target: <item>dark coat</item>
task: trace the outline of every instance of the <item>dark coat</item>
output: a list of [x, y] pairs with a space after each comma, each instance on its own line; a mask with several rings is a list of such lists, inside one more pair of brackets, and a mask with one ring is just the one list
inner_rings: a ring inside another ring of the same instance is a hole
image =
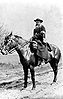
[[[37, 41], [38, 46], [37, 53], [36, 54], [40, 57], [46, 59], [47, 59], [48, 55], [47, 49], [45, 45], [43, 45], [43, 38], [45, 38], [45, 33], [46, 31], [44, 26], [42, 24], [40, 27], [36, 27], [34, 30], [32, 40], [33, 42], [34, 40]], [[43, 33], [43, 31], [44, 31], [44, 32]]]
[[37, 55], [43, 59], [46, 59], [47, 61], [48, 57], [48, 53], [47, 46], [46, 46], [42, 44], [42, 46], [39, 42], [38, 44]]

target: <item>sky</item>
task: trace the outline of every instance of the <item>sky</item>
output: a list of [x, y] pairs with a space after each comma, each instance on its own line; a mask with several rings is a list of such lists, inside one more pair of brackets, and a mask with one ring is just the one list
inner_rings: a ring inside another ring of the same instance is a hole
[[0, 3], [0, 24], [4, 23], [5, 28], [8, 29], [9, 33], [12, 31], [13, 31], [13, 34], [16, 34], [23, 37], [23, 38], [28, 40], [29, 39], [31, 38], [33, 34], [33, 30], [35, 25], [34, 19], [39, 18], [43, 19], [44, 22], [43, 23], [44, 27], [45, 25], [46, 31], [46, 36], [47, 42], [55, 44], [62, 50], [63, 46], [62, 43], [63, 45], [63, 32], [62, 34], [63, 30], [63, 1], [61, 0], [1, 0]]

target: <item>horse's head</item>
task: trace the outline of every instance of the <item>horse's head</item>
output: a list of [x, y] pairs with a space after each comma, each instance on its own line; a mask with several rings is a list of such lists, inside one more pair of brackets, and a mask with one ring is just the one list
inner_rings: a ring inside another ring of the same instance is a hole
[[15, 40], [15, 37], [12, 33], [12, 31], [9, 35], [5, 36], [2, 49], [1, 52], [3, 54], [7, 54], [17, 46], [17, 44]]
[[9, 35], [5, 36], [2, 49], [1, 52], [3, 54], [11, 53], [12, 52], [17, 48], [23, 47], [23, 45], [25, 45], [27, 41], [22, 38], [22, 37], [15, 35], [12, 34], [12, 31]]
[[12, 31], [9, 35], [5, 36], [4, 41], [4, 45], [8, 45], [7, 44], [10, 39], [12, 35]]

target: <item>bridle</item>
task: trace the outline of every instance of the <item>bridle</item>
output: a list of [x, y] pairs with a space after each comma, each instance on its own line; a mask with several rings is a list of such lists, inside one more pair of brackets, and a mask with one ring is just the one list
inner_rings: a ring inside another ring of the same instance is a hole
[[[19, 43], [20, 47], [20, 49], [22, 49], [29, 43], [31, 42], [26, 40], [22, 38], [21, 39], [25, 41], [23, 44], [20, 44], [18, 41], [18, 43], [16, 46], [9, 51], [7, 51], [11, 54], [15, 52], [15, 50], [18, 46]], [[8, 41], [12, 41], [11, 42], [15, 39], [11, 39]]]

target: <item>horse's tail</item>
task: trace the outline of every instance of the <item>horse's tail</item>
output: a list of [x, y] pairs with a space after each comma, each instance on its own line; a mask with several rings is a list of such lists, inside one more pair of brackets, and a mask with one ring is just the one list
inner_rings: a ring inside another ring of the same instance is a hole
[[53, 51], [55, 55], [55, 58], [57, 61], [58, 64], [62, 56], [61, 55], [61, 51], [56, 45], [52, 44], [51, 44]]
[[59, 50], [58, 60], [58, 64], [59, 62], [62, 58], [61, 51]]

